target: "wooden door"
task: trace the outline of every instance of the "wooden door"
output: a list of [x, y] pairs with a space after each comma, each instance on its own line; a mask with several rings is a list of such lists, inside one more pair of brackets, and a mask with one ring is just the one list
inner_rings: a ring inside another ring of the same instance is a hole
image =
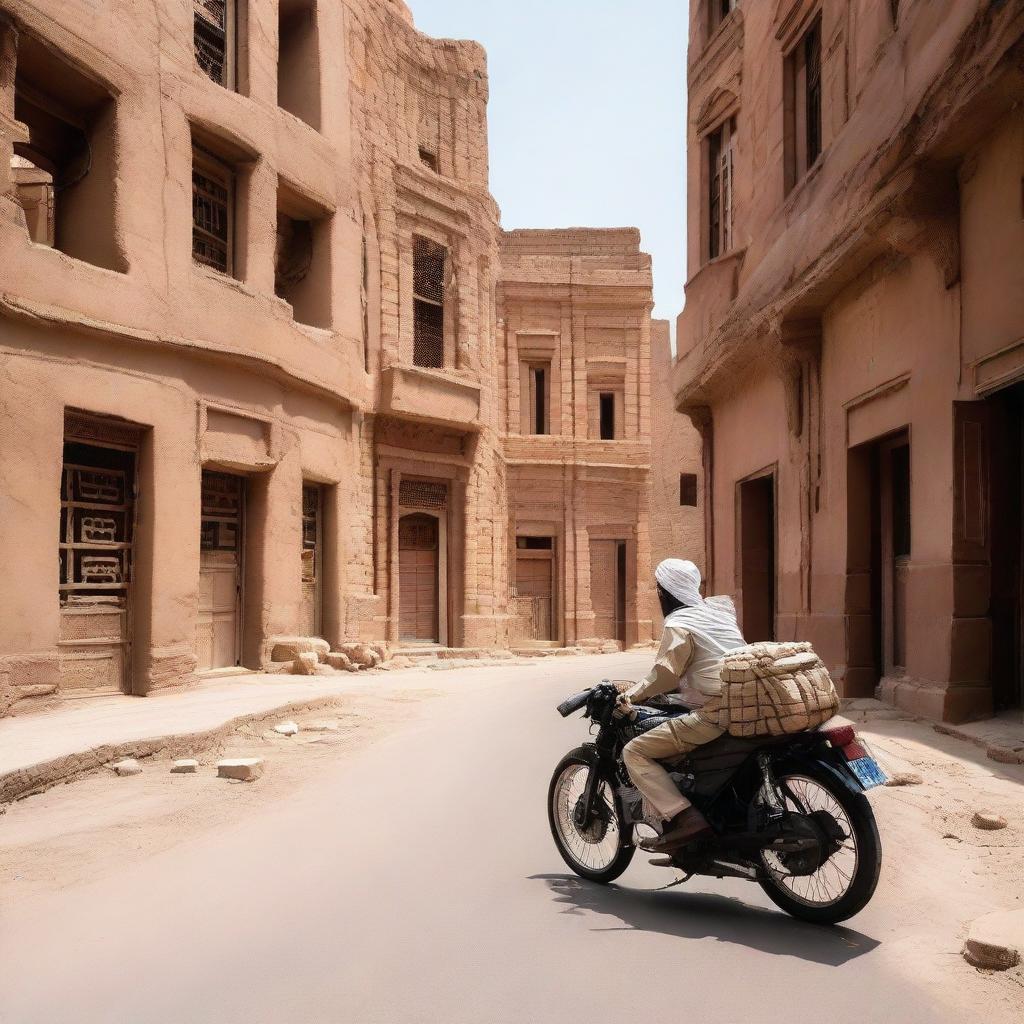
[[244, 496], [244, 479], [236, 475], [203, 471], [202, 478], [201, 548], [196, 652], [199, 670], [205, 670], [236, 666], [240, 661]]
[[553, 585], [554, 569], [553, 550], [549, 548], [534, 550], [518, 550], [516, 564], [516, 593], [519, 613], [527, 620], [530, 640], [549, 641], [554, 640], [553, 621]]
[[303, 511], [302, 520], [302, 543], [300, 569], [301, 587], [301, 630], [303, 635], [320, 637], [322, 633], [321, 568], [322, 561], [321, 526], [322, 490], [319, 486], [306, 484], [302, 490]]
[[399, 602], [400, 608], [399, 639], [408, 642], [438, 642], [439, 636], [438, 620], [439, 574], [439, 522], [437, 518], [426, 514], [418, 513], [404, 516], [399, 520]]

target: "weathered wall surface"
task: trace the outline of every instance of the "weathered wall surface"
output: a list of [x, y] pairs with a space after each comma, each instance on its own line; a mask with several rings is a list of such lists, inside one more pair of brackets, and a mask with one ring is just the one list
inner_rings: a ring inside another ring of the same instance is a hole
[[[651, 389], [652, 421], [651, 525], [652, 567], [667, 558], [685, 558], [694, 562], [706, 574], [703, 468], [701, 436], [687, 417], [675, 411], [671, 380], [673, 357], [668, 321], [654, 320], [652, 324], [651, 351]], [[691, 506], [681, 504], [681, 473], [696, 476], [696, 504]], [[655, 598], [652, 615], [656, 624], [660, 623], [660, 611]]]
[[[902, 2], [894, 22], [892, 4], [826, 0], [820, 5], [795, 1], [780, 5], [743, 5], [709, 35], [706, 3], [691, 3], [689, 166], [689, 279], [673, 382], [676, 400], [712, 437], [713, 584], [736, 595], [741, 611], [752, 594], [771, 606], [774, 635], [812, 639], [851, 695], [876, 692], [925, 715], [958, 720], [1021, 702], [1019, 641], [1010, 639], [999, 609], [1020, 590], [1006, 564], [1019, 565], [1019, 551], [1001, 534], [1000, 519], [1019, 514], [1018, 500], [1000, 482], [1018, 473], [1020, 424], [1016, 384], [1024, 375], [1019, 177], [1024, 158], [1020, 118], [1011, 98], [1021, 94], [1022, 11], [1008, 4]], [[796, 181], [787, 180], [793, 91], [786, 93], [787, 60], [807, 39], [821, 11], [820, 155]], [[709, 141], [726, 120], [735, 126], [731, 159], [732, 245], [709, 260]], [[770, 546], [755, 527], [766, 514]]]

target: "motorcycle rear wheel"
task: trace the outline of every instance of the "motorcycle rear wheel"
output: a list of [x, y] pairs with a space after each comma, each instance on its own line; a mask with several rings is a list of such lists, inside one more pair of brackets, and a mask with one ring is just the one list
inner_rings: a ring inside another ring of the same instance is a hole
[[619, 807], [612, 786], [605, 780], [601, 781], [598, 792], [600, 814], [584, 831], [574, 820], [573, 813], [582, 795], [593, 761], [584, 748], [578, 748], [561, 759], [554, 772], [548, 790], [548, 816], [552, 835], [563, 861], [580, 877], [601, 884], [607, 884], [618, 878], [630, 864], [635, 852], [632, 842], [632, 828], [623, 829]]
[[[880, 874], [882, 855], [880, 838], [871, 805], [864, 794], [850, 790], [824, 766], [802, 766], [798, 769], [778, 771], [776, 778], [784, 793], [789, 789], [793, 794], [812, 793], [815, 788], [838, 806], [837, 815], [843, 828], [850, 831], [842, 847], [853, 852], [853, 863], [849, 867], [848, 880], [841, 891], [831, 894], [823, 884], [816, 888], [813, 883], [800, 891], [803, 879], [786, 875], [776, 870], [778, 863], [772, 864], [774, 855], [762, 854], [765, 872], [759, 882], [768, 897], [781, 909], [792, 916], [812, 923], [831, 925], [846, 920], [861, 911], [873, 896]], [[837, 866], [828, 866], [844, 851], [840, 850], [823, 864], [815, 874], [842, 871]], [[793, 802], [788, 796], [786, 802], [789, 809], [814, 810], [821, 807], [792, 807]]]

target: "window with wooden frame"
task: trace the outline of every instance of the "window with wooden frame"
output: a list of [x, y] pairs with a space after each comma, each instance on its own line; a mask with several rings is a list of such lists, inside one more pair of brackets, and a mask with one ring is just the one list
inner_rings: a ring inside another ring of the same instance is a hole
[[414, 236], [413, 243], [413, 363], [417, 366], [427, 368], [442, 368], [444, 364], [445, 338], [445, 301], [446, 283], [449, 254], [445, 246], [423, 236]]
[[196, 60], [202, 71], [213, 81], [222, 86], [232, 89], [236, 87], [235, 55], [237, 20], [236, 0], [193, 0], [194, 49]]
[[803, 178], [822, 152], [822, 73], [821, 50], [821, 18], [818, 14], [785, 61], [785, 127], [786, 183], [787, 191]]
[[195, 261], [227, 275], [234, 274], [234, 212], [236, 175], [231, 167], [193, 142], [192, 192], [193, 202], [193, 223], [192, 254]]
[[690, 473], [680, 473], [680, 480], [679, 503], [681, 507], [698, 507], [698, 479], [696, 474]]
[[734, 142], [736, 134], [736, 119], [734, 115], [708, 135], [706, 144], [708, 193], [708, 259], [714, 259], [730, 251], [733, 247], [734, 200], [733, 195], [734, 165]]
[[708, 0], [708, 29], [709, 37], [715, 32], [722, 23], [738, 6], [738, 0]]

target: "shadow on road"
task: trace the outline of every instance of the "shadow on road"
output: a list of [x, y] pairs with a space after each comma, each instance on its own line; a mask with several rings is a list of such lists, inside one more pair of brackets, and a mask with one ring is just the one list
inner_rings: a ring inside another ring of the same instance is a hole
[[879, 944], [877, 940], [845, 927], [824, 928], [795, 920], [782, 913], [751, 906], [735, 898], [709, 893], [645, 890], [592, 884], [568, 874], [537, 874], [529, 877], [546, 882], [557, 902], [564, 906], [563, 913], [575, 915], [587, 913], [610, 915], [619, 919], [623, 925], [603, 928], [596, 925], [594, 930], [633, 930], [660, 933], [681, 938], [711, 938], [777, 955], [790, 956], [827, 966], [840, 966], [874, 950]]

